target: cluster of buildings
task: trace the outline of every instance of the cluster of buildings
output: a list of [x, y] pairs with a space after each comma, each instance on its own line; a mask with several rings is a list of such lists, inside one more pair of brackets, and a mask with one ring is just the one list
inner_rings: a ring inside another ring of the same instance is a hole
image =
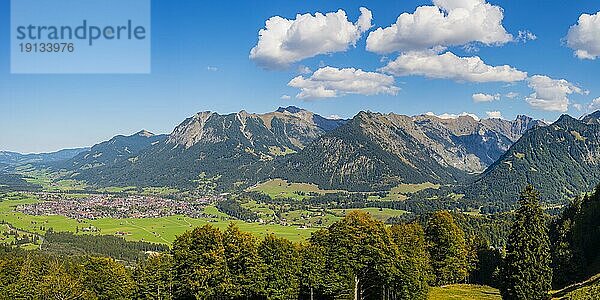
[[153, 196], [134, 195], [124, 196], [119, 196], [103, 194], [94, 194], [79, 198], [63, 197], [57, 194], [51, 194], [47, 195], [39, 195], [43, 201], [32, 204], [24, 205], [17, 207], [17, 210], [30, 215], [60, 215], [76, 219], [121, 218], [152, 218], [163, 217], [173, 215], [183, 215], [194, 218], [203, 217], [203, 209], [213, 200], [209, 199], [198, 199], [190, 201], [169, 199]]

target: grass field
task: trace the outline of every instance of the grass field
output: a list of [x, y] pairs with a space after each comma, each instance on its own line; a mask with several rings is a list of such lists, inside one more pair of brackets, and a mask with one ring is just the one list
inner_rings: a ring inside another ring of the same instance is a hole
[[287, 181], [280, 179], [273, 179], [257, 185], [249, 189], [251, 191], [257, 191], [266, 194], [272, 198], [292, 198], [300, 200], [307, 198], [309, 196], [303, 195], [299, 195], [294, 192], [300, 192], [307, 193], [312, 192], [321, 194], [328, 193], [342, 192], [338, 190], [324, 190], [320, 189], [317, 185], [313, 184], [301, 183], [288, 183]]
[[[402, 210], [398, 210], [383, 208], [382, 209], [378, 208], [364, 208], [359, 210], [368, 212], [372, 216], [376, 219], [384, 222], [391, 217], [396, 217], [408, 213], [408, 212]], [[337, 216], [342, 217], [347, 213], [356, 209], [332, 209], [331, 211], [335, 213]]]
[[303, 229], [292, 226], [274, 225], [264, 225], [257, 223], [249, 223], [238, 221], [233, 221], [226, 215], [220, 212], [213, 206], [206, 207], [204, 212], [211, 215], [211, 218], [190, 218], [178, 215], [160, 218], [150, 218], [138, 219], [134, 218], [118, 219], [105, 218], [94, 220], [77, 220], [58, 215], [42, 216], [33, 216], [14, 211], [15, 206], [28, 204], [37, 202], [38, 200], [28, 196], [13, 195], [0, 200], [0, 219], [10, 223], [13, 227], [27, 231], [43, 234], [47, 230], [51, 228], [55, 231], [64, 231], [75, 232], [80, 229], [93, 226], [99, 229], [101, 234], [108, 234], [113, 235], [119, 232], [125, 233], [124, 238], [130, 240], [141, 240], [159, 243], [171, 244], [177, 235], [195, 227], [210, 224], [223, 229], [227, 227], [230, 222], [235, 222], [243, 230], [262, 236], [271, 233], [287, 238], [293, 241], [300, 241], [306, 239], [315, 229]]
[[561, 299], [584, 300], [597, 300], [600, 296], [600, 273], [593, 276], [582, 282], [576, 283], [566, 287], [561, 290], [553, 291], [551, 292], [552, 296], [552, 299]]
[[437, 189], [441, 186], [439, 184], [435, 184], [428, 182], [417, 184], [401, 184], [391, 189], [387, 196], [380, 200], [404, 200], [408, 198], [407, 194], [415, 193], [422, 190], [429, 189]]
[[58, 180], [63, 176], [67, 175], [67, 173], [62, 172], [51, 172], [45, 169], [33, 169], [30, 165], [17, 167], [17, 172], [25, 177], [25, 180], [30, 183], [40, 185], [43, 191], [52, 192], [59, 192], [82, 191], [89, 187], [84, 182], [70, 179]]
[[[31, 235], [25, 232], [19, 230], [14, 230], [7, 224], [0, 224], [0, 244], [9, 245], [13, 243], [17, 242], [14, 233], [16, 231], [20, 237], [27, 236], [31, 237]], [[34, 244], [33, 241], [28, 243], [19, 243], [20, 245], [19, 247], [26, 250], [37, 249], [39, 248], [39, 244]]]
[[[326, 190], [320, 189], [316, 184], [300, 183], [290, 183], [285, 180], [279, 179], [273, 179], [257, 185], [249, 189], [251, 191], [261, 192], [273, 198], [291, 198], [299, 200], [302, 200], [310, 196], [298, 194], [298, 192], [303, 193], [307, 193], [311, 192], [320, 194], [342, 192], [342, 190]], [[427, 189], [436, 189], [440, 188], [440, 184], [435, 184], [428, 182], [417, 184], [401, 184], [391, 189], [384, 198], [372, 194], [369, 199], [372, 200], [404, 200], [408, 198], [408, 194], [416, 193], [416, 192]]]
[[498, 300], [502, 299], [498, 290], [487, 286], [472, 285], [462, 284], [458, 284], [454, 285], [450, 285], [441, 287], [435, 287], [431, 288], [428, 296], [428, 300], [447, 300], [458, 299], [481, 300]]

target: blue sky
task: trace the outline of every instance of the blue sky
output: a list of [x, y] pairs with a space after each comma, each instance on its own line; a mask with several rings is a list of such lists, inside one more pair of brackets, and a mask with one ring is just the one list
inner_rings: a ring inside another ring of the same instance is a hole
[[[594, 108], [590, 103], [600, 96], [599, 60], [576, 56], [567, 38], [570, 27], [577, 24], [581, 14], [596, 14], [600, 9], [600, 4], [590, 1], [489, 1], [489, 5], [503, 9], [502, 28], [514, 38], [510, 41], [483, 43], [469, 31], [462, 42], [442, 42], [436, 51], [406, 47], [383, 54], [366, 50], [368, 35], [379, 27], [389, 28], [403, 12], [413, 14], [418, 6], [434, 6], [431, 1], [222, 1], [215, 2], [154, 0], [152, 4], [152, 74], [126, 75], [89, 74], [85, 75], [34, 75], [10, 74], [10, 17], [9, 0], [0, 2], [0, 150], [27, 152], [51, 151], [67, 147], [88, 146], [118, 134], [130, 134], [143, 129], [158, 133], [168, 133], [186, 117], [205, 110], [227, 113], [245, 110], [258, 113], [272, 111], [280, 106], [295, 105], [326, 116], [335, 115], [348, 118], [362, 110], [368, 110], [412, 115], [430, 112], [440, 115], [468, 112], [483, 118], [490, 112], [499, 112], [504, 118], [511, 119], [518, 114], [526, 114], [541, 119], [554, 120], [563, 113], [579, 116]], [[359, 38], [345, 50], [310, 56], [312, 48], [297, 41], [288, 41], [290, 45], [307, 50], [309, 55], [282, 67], [274, 68], [249, 57], [250, 51], [259, 41], [259, 31], [270, 17], [277, 16], [293, 21], [297, 15], [345, 11], [349, 23], [356, 24], [361, 14], [360, 7], [366, 7], [372, 14], [372, 28], [359, 30]], [[448, 51], [459, 58], [478, 57], [489, 67], [508, 65], [513, 71], [526, 72], [526, 78], [487, 80], [465, 80], [459, 72], [452, 78], [438, 78], [417, 70], [414, 75], [401, 75], [397, 72], [380, 70], [400, 55], [426, 52], [434, 60]], [[384, 77], [394, 81], [377, 94], [368, 90], [334, 89], [335, 97], [323, 98], [318, 97], [298, 98], [301, 89], [287, 85], [293, 78], [300, 76], [311, 84], [321, 85], [313, 73], [323, 67], [332, 67], [335, 72], [347, 67], [374, 73], [375, 80]], [[530, 99], [537, 87], [538, 98], [567, 97], [566, 109]], [[580, 40], [577, 46], [593, 57], [595, 41]], [[517, 41], [518, 31], [527, 31], [536, 36], [535, 40]], [[475, 102], [473, 94], [487, 94], [493, 101]], [[600, 30], [600, 23], [591, 22], [584, 30]], [[554, 88], [570, 92], [556, 95]], [[300, 67], [311, 69], [306, 74], [299, 72]], [[511, 92], [519, 95], [511, 99], [505, 96]], [[432, 36], [440, 28], [432, 26]], [[533, 80], [534, 75], [545, 76]]]

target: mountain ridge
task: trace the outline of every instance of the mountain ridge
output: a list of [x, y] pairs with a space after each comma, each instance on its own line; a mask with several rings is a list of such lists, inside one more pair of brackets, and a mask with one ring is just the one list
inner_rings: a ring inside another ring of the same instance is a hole
[[515, 202], [518, 197], [518, 192], [527, 184], [532, 184], [542, 191], [542, 199], [547, 202], [562, 203], [582, 192], [590, 190], [600, 181], [600, 174], [597, 170], [600, 163], [600, 124], [588, 123], [565, 114], [553, 123], [545, 127], [539, 127], [529, 131], [472, 183], [467, 185], [464, 190], [465, 197], [480, 200], [493, 199], [500, 202]]

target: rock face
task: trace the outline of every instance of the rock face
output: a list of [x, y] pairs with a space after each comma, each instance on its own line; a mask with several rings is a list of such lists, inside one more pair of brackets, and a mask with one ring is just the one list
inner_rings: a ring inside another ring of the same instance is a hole
[[578, 196], [580, 192], [589, 191], [600, 181], [600, 173], [598, 169], [600, 162], [600, 125], [587, 119], [577, 120], [567, 115], [563, 115], [555, 122], [548, 126], [535, 128], [529, 131], [479, 177], [463, 191], [467, 198], [513, 203], [518, 199], [518, 193], [528, 184], [533, 184], [542, 194], [542, 201], [562, 203], [568, 197]]
[[544, 124], [522, 116], [512, 122], [498, 119], [476, 120], [468, 115], [452, 119], [444, 119], [429, 115], [411, 117], [402, 115], [361, 112], [345, 125], [324, 135], [297, 154], [286, 158], [278, 165], [274, 167], [276, 176], [295, 181], [316, 183], [323, 187], [353, 190], [384, 190], [401, 183], [418, 183], [422, 182], [455, 183], [469, 173], [481, 172], [503, 154], [522, 133], [533, 126]]
[[600, 110], [598, 111], [596, 111], [583, 117], [582, 120], [584, 123], [591, 124], [600, 124]]
[[211, 112], [201, 112], [186, 120], [176, 127], [167, 140], [166, 144], [173, 144], [177, 147], [183, 147], [187, 149], [199, 144], [205, 145], [217, 144], [233, 140], [239, 143], [239, 146], [247, 146], [247, 151], [252, 152], [264, 159], [271, 159], [279, 154], [302, 149], [309, 143], [326, 132], [334, 129], [345, 123], [345, 120], [329, 120], [311, 112], [291, 106], [286, 108], [280, 108], [274, 112], [263, 114], [251, 114], [244, 111], [235, 114], [221, 115]]

